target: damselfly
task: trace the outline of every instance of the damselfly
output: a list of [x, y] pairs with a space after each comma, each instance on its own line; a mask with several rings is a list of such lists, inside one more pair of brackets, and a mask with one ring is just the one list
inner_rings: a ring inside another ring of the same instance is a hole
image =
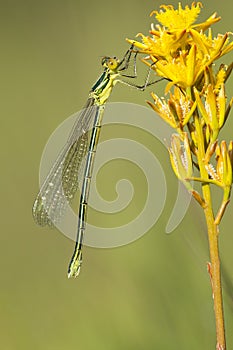
[[[65, 209], [66, 205], [72, 200], [78, 188], [78, 181], [82, 159], [86, 156], [86, 161], [81, 189], [78, 219], [78, 225], [76, 242], [74, 252], [68, 270], [68, 277], [74, 277], [78, 276], [82, 262], [82, 246], [86, 223], [87, 207], [92, 175], [94, 160], [100, 133], [105, 104], [111, 93], [113, 86], [118, 82], [120, 82], [143, 90], [146, 86], [151, 85], [149, 82], [149, 70], [144, 86], [139, 86], [130, 84], [122, 79], [122, 77], [134, 78], [137, 76], [136, 67], [136, 60], [137, 52], [133, 50], [133, 45], [124, 56], [121, 61], [115, 57], [102, 57], [103, 72], [90, 91], [87, 102], [85, 107], [76, 121], [65, 145], [59, 155], [43, 184], [37, 196], [33, 206], [33, 216], [37, 224], [43, 226], [47, 225], [52, 226], [57, 222]], [[125, 74], [132, 59], [134, 63], [134, 71], [132, 75]], [[91, 128], [91, 135], [90, 142], [88, 142], [88, 133]]]

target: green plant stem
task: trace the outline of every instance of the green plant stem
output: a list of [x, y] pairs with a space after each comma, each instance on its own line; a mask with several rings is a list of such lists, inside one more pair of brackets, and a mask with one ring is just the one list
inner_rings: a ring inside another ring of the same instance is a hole
[[215, 223], [215, 220], [212, 207], [212, 201], [210, 187], [208, 183], [208, 173], [205, 167], [203, 160], [205, 159], [205, 154], [204, 141], [202, 129], [197, 114], [194, 119], [195, 120], [196, 134], [198, 142], [197, 153], [197, 158], [199, 166], [200, 172], [200, 177], [207, 182], [202, 184], [202, 190], [205, 206], [203, 207], [207, 225], [209, 245], [210, 257], [210, 261], [209, 270], [212, 288], [212, 292], [214, 304], [215, 319], [216, 327], [216, 335], [217, 341], [216, 350], [226, 350], [225, 330], [224, 323], [223, 307], [222, 296], [221, 275], [220, 268], [219, 247], [218, 242], [218, 227]]
[[207, 225], [208, 233], [209, 246], [210, 256], [210, 263], [211, 261], [210, 270], [210, 276], [212, 287], [216, 327], [217, 346], [216, 347], [217, 350], [226, 350], [225, 330], [224, 323], [223, 307], [222, 296], [221, 275], [220, 268], [219, 247], [218, 242], [218, 226], [214, 223], [214, 219], [211, 202], [211, 195], [209, 185], [203, 185], [203, 196], [207, 205], [204, 211]]

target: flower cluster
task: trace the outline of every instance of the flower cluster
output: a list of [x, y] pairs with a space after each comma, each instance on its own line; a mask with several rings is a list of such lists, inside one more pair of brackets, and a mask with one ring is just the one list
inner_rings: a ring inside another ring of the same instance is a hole
[[[197, 24], [195, 23], [202, 7], [202, 3], [198, 2], [184, 8], [179, 4], [178, 9], [165, 5], [161, 6], [161, 10], [151, 12], [160, 24], [151, 27], [149, 37], [139, 33], [140, 41], [126, 39], [143, 55], [142, 61], [153, 69], [157, 75], [168, 81], [165, 91], [169, 98], [160, 97], [152, 93], [153, 102], [148, 102], [155, 112], [176, 130], [177, 134], [172, 136], [171, 145], [169, 152], [172, 166], [176, 175], [185, 185], [204, 208], [205, 200], [191, 186], [190, 180], [194, 180], [209, 184], [214, 184], [223, 188], [224, 193], [222, 202], [215, 221], [219, 223], [229, 199], [232, 182], [232, 142], [227, 146], [225, 141], [218, 144], [219, 133], [226, 121], [233, 103], [233, 98], [228, 103], [225, 91], [225, 84], [231, 72], [233, 65], [227, 66], [222, 64], [216, 73], [214, 69], [214, 62], [233, 49], [233, 42], [229, 42], [231, 33], [219, 34], [214, 38], [210, 27], [221, 19], [215, 13], [204, 22]], [[193, 177], [193, 165], [199, 171], [200, 177]], [[215, 153], [214, 166], [211, 161]]]
[[[214, 61], [230, 51], [233, 47], [233, 42], [229, 43], [229, 39], [230, 33], [220, 34], [216, 37], [212, 38], [211, 25], [221, 20], [215, 13], [203, 23], [195, 24], [194, 23], [198, 16], [202, 5], [198, 2], [192, 4], [190, 9], [187, 5], [183, 10], [180, 3], [177, 11], [171, 6], [161, 5], [161, 12], [153, 11], [150, 15], [155, 15], [156, 19], [163, 25], [157, 25], [155, 29], [153, 24], [150, 32], [151, 36], [146, 36], [141, 33], [137, 35], [141, 37], [141, 43], [134, 40], [127, 40], [132, 44], [139, 49], [139, 53], [148, 54], [148, 58], [153, 64], [153, 68], [158, 75], [170, 81], [173, 85], [177, 85], [182, 88], [186, 88], [194, 85], [198, 85], [202, 80], [205, 69], [210, 66]], [[204, 33], [208, 29], [208, 36]], [[148, 62], [148, 65], [152, 64]]]

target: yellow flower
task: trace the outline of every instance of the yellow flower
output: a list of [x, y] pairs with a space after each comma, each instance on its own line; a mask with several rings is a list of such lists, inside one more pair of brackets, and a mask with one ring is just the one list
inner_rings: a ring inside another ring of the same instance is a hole
[[233, 162], [232, 151], [233, 143], [231, 140], [227, 149], [227, 145], [226, 141], [222, 141], [219, 146], [216, 140], [216, 143], [214, 144], [216, 159], [216, 168], [210, 163], [206, 164], [205, 167], [211, 179], [206, 180], [208, 181], [215, 184], [220, 187], [224, 188], [229, 195], [229, 188], [231, 187], [232, 183], [232, 170]]
[[216, 173], [218, 177], [218, 179], [222, 184], [223, 186], [230, 187], [232, 184], [232, 166], [231, 159], [232, 147], [232, 143], [231, 141], [227, 150], [227, 146], [226, 141], [222, 141], [220, 145], [217, 146], [216, 151], [216, 163], [217, 161], [216, 169]]
[[172, 5], [162, 5], [159, 7], [163, 9], [166, 11], [152, 11], [151, 16], [155, 14], [156, 19], [164, 26], [169, 30], [181, 30], [190, 28], [191, 26], [196, 20], [200, 12], [200, 9], [202, 6], [201, 2], [196, 3], [198, 4], [192, 3], [191, 8], [189, 8], [187, 4], [183, 10], [181, 4], [180, 2], [176, 11]]
[[202, 62], [202, 66], [205, 67], [205, 66], [209, 66], [217, 59], [221, 57], [233, 49], [233, 42], [229, 44], [229, 37], [231, 33], [226, 33], [225, 35], [219, 34], [218, 33], [217, 37], [212, 38], [212, 33], [210, 29], [207, 37], [203, 32], [199, 33], [198, 31], [194, 30], [190, 30], [190, 34], [192, 38], [191, 41], [197, 45], [197, 58]]
[[[161, 30], [158, 36], [152, 38], [148, 36], [146, 36], [141, 33], [137, 34], [137, 37], [141, 37], [143, 43], [137, 42], [133, 40], [128, 40], [129, 42], [139, 48], [142, 53], [149, 54], [153, 55], [156, 58], [168, 58], [175, 53], [178, 49], [180, 45], [180, 41], [182, 36], [181, 32], [178, 38], [174, 35], [163, 30]], [[184, 31], [183, 34], [184, 36]]]
[[170, 31], [175, 31], [184, 30], [189, 31], [191, 28], [199, 31], [204, 31], [208, 29], [211, 25], [217, 22], [222, 18], [216, 17], [216, 13], [209, 17], [205, 22], [198, 24], [194, 24], [200, 12], [200, 9], [203, 7], [201, 2], [196, 2], [198, 3], [193, 2], [190, 9], [187, 4], [183, 10], [180, 2], [178, 6], [178, 10], [175, 10], [172, 5], [163, 5], [159, 6], [166, 11], [152, 11], [151, 16], [155, 14], [156, 19], [165, 27]]
[[215, 87], [211, 84], [208, 84], [204, 91], [204, 100], [202, 103], [201, 95], [195, 87], [194, 90], [196, 100], [198, 108], [203, 119], [205, 123], [210, 129], [213, 133], [213, 138], [215, 138], [210, 141], [214, 141], [217, 137], [219, 131], [224, 124], [226, 117], [226, 104], [225, 87], [223, 83], [221, 83], [218, 90], [213, 88]]
[[154, 99], [154, 103], [147, 101], [148, 104], [153, 108], [155, 112], [159, 114], [162, 119], [166, 122], [173, 128], [177, 129], [178, 132], [183, 129], [183, 128], [188, 122], [193, 113], [196, 108], [196, 102], [193, 103], [188, 96], [183, 94], [179, 88], [175, 87], [174, 90], [174, 94], [170, 93], [170, 97], [167, 102], [164, 98], [160, 99], [156, 94], [152, 93], [152, 98]]
[[162, 119], [166, 122], [173, 128], [178, 128], [179, 126], [179, 125], [175, 117], [173, 112], [165, 100], [166, 99], [160, 99], [156, 94], [152, 93], [152, 96], [154, 100], [154, 104], [149, 101], [146, 102], [152, 107], [154, 111], [160, 115]]
[[191, 152], [189, 144], [188, 135], [187, 133], [183, 133], [184, 140], [182, 140], [181, 136], [176, 134], [173, 134], [171, 140], [171, 146], [169, 149], [170, 159], [173, 170], [178, 178], [178, 179], [182, 181], [188, 190], [191, 191], [193, 190], [191, 185], [189, 181], [187, 179], [191, 178], [192, 174], [192, 159]]
[[192, 46], [189, 52], [180, 52], [180, 55], [176, 58], [172, 58], [172, 57], [168, 60], [160, 60], [155, 64], [156, 68], [157, 74], [172, 82], [168, 86], [166, 90], [170, 89], [171, 85], [177, 85], [182, 88], [186, 88], [194, 85], [201, 67], [201, 63], [196, 60], [196, 47]]
[[217, 164], [216, 169], [216, 177], [217, 177], [220, 184], [223, 188], [223, 197], [221, 205], [215, 219], [215, 224], [218, 225], [220, 224], [222, 218], [228, 204], [230, 200], [231, 189], [232, 183], [232, 154], [233, 144], [232, 140], [229, 144], [228, 148], [227, 150], [227, 145], [225, 141], [222, 141], [219, 147], [219, 144], [216, 149], [216, 160]]
[[[210, 26], [220, 20], [220, 17], [216, 17], [216, 12], [204, 22], [197, 24], [194, 23], [199, 15], [202, 4], [199, 2], [193, 4], [189, 7], [182, 8], [180, 2], [177, 11], [172, 6], [162, 5], [160, 12], [156, 11], [151, 12], [162, 25], [153, 26], [150, 32], [151, 36], [146, 36], [141, 33], [137, 35], [142, 38], [140, 43], [134, 40], [127, 40], [132, 44], [139, 49], [140, 53], [150, 55], [142, 61], [149, 66], [148, 58], [153, 62], [152, 68], [160, 76], [170, 81], [167, 87], [167, 92], [174, 84], [185, 89], [200, 83], [202, 80], [206, 68], [211, 66], [214, 61], [233, 49], [233, 42], [229, 42], [230, 32], [223, 35], [219, 34], [213, 38]], [[203, 32], [209, 29], [208, 36]]]

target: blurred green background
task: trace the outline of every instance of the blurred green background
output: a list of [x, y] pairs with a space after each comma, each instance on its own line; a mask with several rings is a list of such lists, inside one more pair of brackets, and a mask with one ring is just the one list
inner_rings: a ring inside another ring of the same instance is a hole
[[[31, 207], [38, 188], [38, 169], [43, 148], [52, 131], [67, 117], [82, 108], [91, 85], [101, 71], [100, 57], [104, 55], [116, 55], [121, 57], [127, 48], [126, 37], [133, 38], [139, 32], [147, 33], [152, 19], [148, 16], [152, 9], [157, 9], [161, 3], [157, 1], [77, 1], [69, 0], [13, 1], [1, 1], [0, 19], [1, 51], [1, 234], [1, 253], [0, 328], [1, 348], [8, 350], [40, 350], [155, 349], [190, 350], [215, 348], [215, 329], [210, 284], [206, 269], [208, 258], [203, 215], [196, 204], [192, 203], [186, 216], [177, 229], [170, 235], [165, 234], [165, 228], [176, 198], [177, 182], [170, 168], [166, 150], [154, 140], [153, 150], [163, 166], [167, 177], [168, 195], [164, 211], [156, 225], [139, 240], [129, 245], [114, 249], [102, 249], [84, 248], [84, 261], [80, 277], [75, 280], [68, 280], [66, 276], [67, 265], [75, 244], [55, 230], [41, 229], [32, 220]], [[226, 329], [229, 349], [233, 349], [232, 266], [232, 205], [230, 205], [221, 226], [221, 254], [224, 268]], [[207, 18], [216, 10], [223, 20], [215, 26], [217, 32], [232, 31], [232, 1], [205, 1], [201, 19]], [[111, 101], [123, 101], [143, 104], [149, 93], [143, 93], [117, 85], [111, 97]], [[233, 121], [229, 120], [223, 134], [224, 138], [232, 138]], [[134, 178], [135, 168], [128, 163], [127, 176]], [[104, 185], [111, 177], [111, 172], [100, 181]], [[143, 186], [135, 189], [144, 199]], [[145, 146], [151, 142], [146, 135], [142, 139]], [[134, 206], [141, 205], [139, 195]], [[232, 91], [232, 78], [227, 87]], [[229, 62], [233, 58], [228, 56], [224, 62]]]

